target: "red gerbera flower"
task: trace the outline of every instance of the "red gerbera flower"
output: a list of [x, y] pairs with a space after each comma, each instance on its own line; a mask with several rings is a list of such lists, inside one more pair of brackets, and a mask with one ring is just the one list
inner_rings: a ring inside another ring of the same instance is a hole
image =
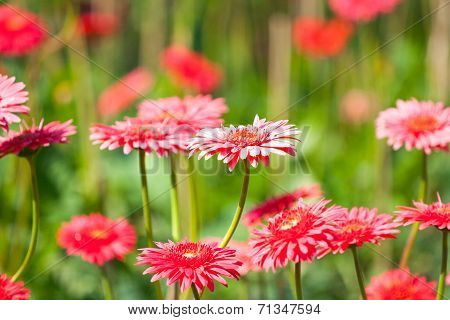
[[152, 75], [145, 69], [141, 67], [139, 67], [130, 72], [122, 78], [103, 91], [98, 100], [98, 109], [101, 116], [113, 116], [119, 113], [131, 105], [134, 101], [142, 96], [145, 92], [149, 90], [152, 85], [153, 81]]
[[137, 260], [137, 265], [151, 265], [144, 272], [144, 274], [154, 274], [151, 279], [151, 283], [167, 276], [167, 285], [171, 285], [176, 282], [179, 283], [181, 291], [186, 291], [193, 283], [196, 287], [200, 292], [207, 286], [210, 291], [214, 291], [214, 279], [225, 286], [228, 285], [223, 277], [239, 279], [239, 273], [237, 270], [242, 263], [237, 260], [235, 250], [227, 248], [219, 248], [216, 244], [196, 243], [185, 240], [177, 243], [170, 241], [167, 243], [156, 242], [157, 248], [149, 248], [143, 249]]
[[66, 249], [68, 255], [72, 255], [81, 256], [82, 259], [92, 264], [103, 265], [108, 261], [115, 259], [122, 260], [124, 256], [134, 249], [136, 242], [136, 233], [134, 229], [125, 219], [121, 218], [114, 220], [108, 218], [98, 213], [92, 213], [89, 215], [85, 215], [73, 217], [70, 222], [63, 224], [59, 230], [57, 235], [59, 245]]
[[11, 77], [9, 78], [0, 74], [0, 125], [4, 130], [8, 130], [8, 126], [12, 123], [16, 123], [20, 122], [20, 118], [14, 113], [19, 113], [26, 114], [29, 112], [29, 108], [23, 105], [28, 99], [28, 92], [24, 90], [25, 86], [22, 82], [15, 82], [15, 77]]
[[19, 132], [9, 131], [6, 137], [0, 137], [0, 158], [1, 158], [9, 154], [15, 154], [21, 156], [27, 156], [34, 153], [39, 149], [43, 147], [47, 147], [55, 143], [67, 143], [68, 139], [67, 137], [76, 133], [75, 126], [71, 125], [72, 120], [61, 123], [58, 121], [54, 121], [44, 125], [42, 119], [39, 126], [32, 125], [30, 128], [22, 128]]
[[316, 57], [330, 57], [339, 54], [344, 48], [353, 32], [353, 28], [352, 24], [346, 21], [338, 19], [334, 19], [327, 21], [322, 20], [318, 18], [306, 17], [300, 17], [295, 21], [293, 29], [293, 39], [294, 43], [298, 48], [301, 51]]
[[200, 54], [189, 50], [188, 48], [181, 46], [175, 45], [166, 49], [162, 55], [161, 62], [163, 66], [179, 85], [189, 88], [201, 93], [207, 93], [211, 92], [220, 84], [222, 76], [222, 72], [219, 66], [211, 62]]
[[81, 14], [78, 18], [77, 26], [79, 31], [82, 35], [90, 37], [107, 36], [112, 34], [116, 32], [119, 27], [119, 22], [116, 16], [113, 14], [105, 12], [98, 12], [90, 11]]
[[396, 207], [400, 210], [394, 212], [398, 215], [396, 221], [400, 222], [404, 225], [408, 225], [416, 222], [420, 222], [420, 228], [421, 230], [431, 226], [433, 226], [439, 229], [446, 229], [450, 230], [450, 203], [442, 203], [439, 194], [438, 197], [438, 201], [434, 203], [428, 205], [424, 203], [420, 202], [413, 201], [415, 208], [403, 206]]
[[393, 221], [392, 215], [384, 214], [377, 214], [377, 208], [371, 209], [363, 207], [355, 207], [350, 210], [346, 209], [346, 211], [335, 221], [333, 223], [335, 227], [333, 234], [333, 241], [329, 242], [327, 247], [322, 247], [319, 254], [320, 258], [330, 252], [337, 253], [342, 253], [351, 245], [361, 246], [365, 243], [379, 244], [380, 241], [389, 238], [395, 238], [395, 234], [401, 232], [396, 228], [400, 225]]
[[243, 222], [246, 226], [251, 227], [262, 222], [267, 219], [278, 213], [282, 212], [283, 210], [290, 209], [297, 203], [299, 199], [303, 199], [314, 198], [322, 196], [322, 194], [319, 183], [311, 186], [304, 186], [300, 187], [293, 192], [283, 194], [269, 199], [261, 204], [258, 205], [248, 212], [244, 217]]
[[211, 158], [213, 155], [218, 154], [218, 160], [223, 160], [224, 163], [228, 164], [228, 168], [231, 172], [236, 165], [239, 159], [246, 160], [254, 167], [258, 165], [260, 161], [267, 165], [269, 161], [269, 155], [272, 153], [295, 156], [296, 152], [295, 146], [298, 139], [294, 138], [301, 132], [293, 125], [288, 125], [288, 120], [283, 120], [275, 122], [270, 122], [255, 116], [253, 124], [245, 126], [241, 125], [237, 127], [232, 126], [216, 128], [212, 129], [208, 128], [200, 130], [191, 141], [188, 147], [191, 157], [194, 152], [199, 152], [199, 159], [205, 156], [205, 160]]
[[443, 103], [434, 103], [430, 101], [417, 101], [415, 98], [407, 101], [397, 100], [397, 108], [390, 108], [380, 113], [376, 121], [377, 133], [377, 138], [388, 138], [388, 144], [392, 146], [395, 151], [404, 145], [406, 150], [417, 149], [422, 150], [429, 155], [433, 149], [447, 149], [450, 142], [450, 107], [445, 107]]
[[369, 300], [435, 300], [435, 282], [428, 282], [426, 278], [411, 274], [408, 269], [393, 269], [395, 270], [390, 270], [372, 278], [370, 283], [366, 288], [366, 293]]
[[45, 39], [45, 29], [39, 18], [33, 14], [24, 10], [18, 8], [9, 4], [0, 5], [0, 54], [11, 56], [15, 56], [27, 54], [36, 48]]
[[6, 274], [0, 274], [0, 300], [28, 300], [30, 296], [30, 290], [24, 287], [23, 282], [14, 282], [9, 278], [8, 278]]
[[269, 219], [268, 224], [261, 229], [253, 229], [250, 245], [252, 249], [251, 255], [255, 263], [267, 270], [271, 268], [274, 272], [276, 268], [286, 266], [289, 261], [296, 263], [303, 261], [311, 262], [316, 257], [318, 246], [327, 246], [333, 239], [334, 228], [329, 222], [342, 214], [345, 209], [334, 205], [328, 208], [325, 206], [331, 201], [327, 200], [322, 200], [314, 204], [310, 205], [300, 201], [298, 208], [284, 211]]
[[125, 154], [129, 154], [134, 149], [141, 149], [149, 153], [154, 151], [159, 156], [168, 155], [171, 153], [176, 153], [180, 150], [185, 151], [188, 137], [186, 133], [182, 128], [160, 124], [149, 124], [137, 118], [129, 118], [124, 121], [117, 121], [114, 125], [110, 126], [99, 124], [92, 125], [90, 138], [93, 144], [101, 144], [100, 149], [104, 149], [113, 150], [122, 147]]
[[353, 21], [368, 21], [372, 20], [379, 15], [389, 13], [402, 1], [400, 0], [333, 0], [329, 0], [329, 4], [331, 8], [335, 13], [343, 18]]

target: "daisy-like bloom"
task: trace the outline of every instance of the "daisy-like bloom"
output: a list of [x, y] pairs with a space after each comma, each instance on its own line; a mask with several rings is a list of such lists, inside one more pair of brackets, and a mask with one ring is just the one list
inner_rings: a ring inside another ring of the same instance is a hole
[[5, 274], [0, 274], [0, 300], [28, 300], [30, 296], [30, 289], [25, 288], [23, 282], [15, 282], [11, 279]]
[[142, 96], [149, 90], [153, 82], [153, 77], [145, 68], [140, 67], [133, 70], [119, 80], [103, 91], [99, 98], [97, 105], [98, 105], [98, 110], [101, 116], [110, 117], [119, 113], [130, 106], [134, 101]]
[[205, 160], [211, 158], [213, 155], [218, 154], [218, 160], [221, 160], [228, 165], [228, 169], [232, 171], [240, 159], [249, 163], [256, 168], [261, 160], [266, 166], [269, 162], [269, 155], [273, 153], [281, 155], [288, 155], [295, 156], [296, 152], [296, 144], [299, 140], [295, 137], [301, 133], [294, 125], [287, 124], [289, 120], [283, 120], [272, 122], [265, 119], [259, 119], [257, 114], [252, 125], [245, 125], [215, 128], [206, 128], [199, 131], [189, 144], [190, 156], [195, 152], [199, 152], [199, 159], [205, 156]]
[[393, 221], [392, 215], [384, 214], [377, 214], [377, 208], [371, 209], [363, 207], [355, 207], [349, 210], [346, 209], [344, 214], [339, 217], [333, 224], [335, 228], [332, 235], [333, 237], [333, 241], [329, 242], [327, 247], [322, 247], [318, 256], [322, 257], [330, 252], [337, 253], [343, 253], [350, 245], [361, 246], [365, 243], [379, 244], [382, 239], [395, 238], [395, 234], [400, 232], [397, 228], [400, 224]]
[[390, 108], [380, 113], [376, 121], [376, 132], [379, 139], [384, 138], [388, 138], [388, 144], [392, 146], [394, 150], [399, 150], [403, 145], [407, 150], [416, 149], [423, 150], [426, 154], [430, 154], [434, 150], [448, 149], [448, 145], [450, 142], [450, 108], [439, 102], [435, 103], [431, 101], [417, 101], [415, 98], [407, 101], [397, 100], [397, 108]]
[[150, 267], [145, 270], [143, 274], [154, 274], [150, 281], [153, 282], [163, 278], [167, 278], [167, 285], [171, 285], [178, 282], [182, 292], [194, 284], [198, 291], [203, 291], [204, 287], [208, 287], [210, 291], [214, 291], [214, 279], [225, 286], [228, 285], [223, 277], [239, 279], [239, 272], [237, 271], [242, 263], [237, 260], [235, 250], [228, 248], [220, 248], [215, 244], [211, 244], [184, 240], [177, 243], [170, 241], [167, 243], [156, 242], [157, 248], [149, 248], [143, 249], [137, 260], [137, 265], [149, 265]]
[[396, 220], [404, 225], [408, 225], [416, 222], [420, 222], [420, 231], [428, 227], [433, 226], [439, 229], [445, 229], [450, 230], [450, 203], [442, 203], [439, 195], [438, 194], [438, 201], [431, 204], [427, 204], [420, 202], [413, 201], [414, 207], [398, 206], [397, 209], [399, 210], [394, 212], [398, 215], [397, 216]]
[[299, 187], [299, 188], [292, 192], [287, 193], [271, 198], [264, 202], [258, 205], [252, 209], [244, 216], [243, 222], [247, 227], [252, 227], [283, 211], [284, 210], [293, 208], [297, 204], [298, 200], [303, 199], [308, 199], [320, 197], [322, 196], [322, 192], [319, 184], [315, 184], [315, 185]]
[[353, 27], [351, 23], [340, 19], [334, 19], [327, 21], [318, 18], [308, 17], [300, 17], [295, 21], [293, 29], [293, 43], [297, 46], [298, 50], [315, 57], [330, 57], [339, 54], [344, 48], [353, 32]]
[[175, 97], [164, 98], [156, 100], [147, 100], [142, 102], [138, 108], [138, 118], [142, 119], [146, 122], [153, 123], [163, 122], [167, 124], [190, 127], [194, 132], [207, 127], [217, 127], [221, 125], [223, 121], [220, 117], [229, 110], [223, 98], [214, 99], [209, 95], [198, 95], [196, 96], [187, 96], [183, 98]]
[[182, 46], [175, 45], [166, 49], [163, 53], [161, 59], [162, 64], [169, 74], [178, 84], [184, 87], [195, 90], [196, 92], [205, 93], [211, 92], [220, 84], [222, 76], [222, 71], [220, 67], [214, 63], [210, 61], [200, 54], [192, 51], [187, 48]]
[[28, 99], [28, 92], [24, 90], [25, 86], [22, 82], [15, 82], [15, 77], [8, 77], [0, 74], [0, 125], [4, 130], [8, 130], [8, 126], [12, 123], [16, 123], [20, 122], [20, 118], [15, 114], [26, 114], [29, 112], [29, 108], [23, 105]]
[[317, 251], [320, 246], [327, 246], [333, 239], [334, 228], [329, 222], [343, 214], [344, 208], [337, 206], [325, 207], [331, 201], [327, 200], [321, 200], [314, 204], [307, 204], [300, 201], [298, 208], [284, 211], [269, 219], [268, 224], [261, 229], [253, 229], [250, 245], [252, 249], [251, 254], [253, 261], [262, 268], [275, 270], [276, 268], [286, 266], [289, 261], [296, 263], [303, 261], [311, 262], [316, 257]]
[[402, 1], [400, 0], [379, 0], [375, 1], [371, 0], [329, 0], [329, 4], [331, 8], [336, 14], [345, 19], [352, 21], [365, 21], [363, 22], [371, 21], [379, 15], [389, 13], [394, 10], [397, 5]]
[[45, 37], [45, 28], [38, 17], [31, 13], [8, 4], [6, 5], [0, 5], [0, 54], [8, 56], [17, 56], [26, 54], [36, 49], [41, 44]]
[[124, 154], [129, 154], [134, 149], [141, 149], [148, 153], [156, 152], [158, 156], [167, 156], [171, 153], [175, 153], [186, 150], [187, 140], [186, 131], [177, 127], [160, 124], [149, 124], [137, 118], [129, 118], [124, 121], [118, 121], [113, 125], [109, 126], [101, 124], [95, 124], [91, 126], [91, 133], [90, 138], [94, 145], [99, 143], [101, 150], [107, 149], [112, 150], [122, 147]]
[[114, 259], [123, 260], [124, 256], [134, 250], [136, 243], [136, 233], [133, 227], [125, 219], [121, 218], [114, 220], [108, 218], [99, 213], [92, 213], [89, 215], [85, 215], [73, 217], [70, 222], [63, 224], [59, 230], [57, 235], [58, 243], [61, 247], [66, 249], [68, 255], [75, 255], [90, 263], [103, 266], [106, 262]]
[[54, 121], [44, 125], [43, 120], [41, 120], [40, 124], [37, 126], [33, 124], [30, 128], [23, 128], [19, 131], [9, 131], [6, 137], [0, 137], [0, 158], [1, 158], [9, 154], [15, 154], [19, 156], [28, 156], [34, 154], [40, 148], [49, 146], [56, 143], [68, 143], [68, 136], [72, 135], [76, 133], [76, 128], [72, 124], [72, 119], [63, 123], [58, 121]]
[[390, 270], [372, 278], [370, 283], [366, 288], [367, 298], [370, 300], [434, 300], [435, 296], [435, 282], [428, 282], [426, 278], [410, 274], [408, 269], [393, 269], [395, 270]]
[[113, 14], [105, 12], [100, 12], [90, 11], [81, 14], [78, 18], [77, 26], [79, 33], [85, 36], [90, 37], [95, 37], [108, 36], [114, 33], [118, 30], [119, 26], [119, 22], [117, 17]]

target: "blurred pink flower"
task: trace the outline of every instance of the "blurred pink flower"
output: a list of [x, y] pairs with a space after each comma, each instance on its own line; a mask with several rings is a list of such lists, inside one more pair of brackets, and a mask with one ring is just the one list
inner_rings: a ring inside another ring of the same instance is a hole
[[28, 114], [29, 108], [22, 104], [28, 101], [28, 92], [24, 90], [25, 86], [22, 82], [15, 82], [15, 77], [11, 77], [9, 78], [0, 74], [0, 125], [4, 130], [8, 130], [9, 124], [14, 123], [18, 123], [22, 120], [15, 114]]
[[370, 92], [362, 90], [354, 89], [347, 92], [342, 98], [340, 102], [340, 115], [342, 119], [346, 122], [357, 125], [357, 124], [361, 124], [371, 119], [372, 119], [378, 108], [378, 103], [376, 97]]
[[112, 34], [116, 32], [120, 26], [118, 18], [114, 14], [106, 12], [100, 12], [90, 11], [81, 14], [78, 18], [77, 24], [78, 32], [83, 35], [89, 37], [94, 37], [107, 36]]
[[390, 13], [402, 0], [329, 0], [329, 4], [332, 10], [339, 16], [345, 19], [352, 21], [368, 21], [372, 20], [378, 16], [378, 15]]
[[24, 283], [20, 281], [21, 282], [14, 282], [12, 279], [8, 278], [6, 274], [0, 274], [0, 300], [28, 300], [30, 296], [30, 290], [24, 287]]

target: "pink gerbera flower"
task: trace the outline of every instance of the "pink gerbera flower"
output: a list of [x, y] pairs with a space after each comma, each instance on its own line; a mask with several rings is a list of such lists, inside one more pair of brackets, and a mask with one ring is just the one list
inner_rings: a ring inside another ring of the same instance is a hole
[[178, 83], [183, 86], [201, 93], [207, 93], [211, 92], [220, 84], [222, 76], [222, 72], [219, 66], [211, 62], [200, 54], [189, 50], [188, 48], [181, 46], [175, 45], [166, 49], [162, 55], [161, 62], [163, 66], [174, 79]]
[[435, 282], [428, 282], [426, 278], [411, 274], [408, 269], [393, 269], [395, 270], [390, 270], [372, 278], [370, 283], [366, 288], [366, 292], [368, 300], [435, 300]]
[[45, 29], [39, 18], [33, 14], [24, 10], [18, 8], [9, 4], [0, 5], [0, 54], [8, 56], [17, 56], [27, 54], [39, 46], [45, 37]]
[[275, 215], [283, 211], [283, 210], [290, 209], [297, 203], [299, 199], [303, 199], [314, 198], [322, 196], [322, 194], [319, 183], [311, 186], [304, 186], [300, 187], [293, 192], [283, 194], [269, 199], [261, 204], [258, 205], [251, 210], [244, 216], [243, 223], [249, 227], [254, 226]]
[[133, 70], [104, 90], [100, 96], [97, 104], [100, 115], [108, 117], [113, 116], [121, 112], [128, 107], [137, 99], [143, 96], [150, 88], [152, 86], [153, 80], [152, 75], [145, 69], [140, 67]]
[[67, 254], [79, 256], [84, 260], [92, 264], [103, 265], [108, 261], [115, 259], [122, 260], [124, 256], [134, 249], [136, 242], [136, 233], [134, 229], [125, 219], [121, 218], [114, 220], [108, 218], [98, 213], [92, 213], [89, 215], [85, 215], [73, 217], [70, 222], [63, 224], [59, 230], [57, 236], [59, 245], [67, 250]]
[[54, 121], [44, 125], [43, 120], [41, 120], [40, 124], [37, 126], [33, 124], [30, 128], [22, 128], [19, 132], [9, 131], [6, 137], [0, 137], [0, 158], [1, 158], [9, 154], [15, 154], [21, 156], [28, 156], [35, 153], [39, 149], [43, 147], [47, 147], [55, 143], [68, 143], [68, 136], [75, 134], [76, 130], [75, 126], [71, 125], [72, 120], [61, 123], [58, 121]]
[[209, 95], [199, 95], [197, 96], [187, 96], [183, 98], [176, 97], [172, 97], [155, 100], [146, 100], [139, 105], [138, 117], [146, 122], [153, 123], [163, 122], [172, 125], [184, 126], [190, 128], [194, 131], [208, 127], [217, 127], [221, 125], [223, 121], [221, 118], [223, 114], [229, 110], [223, 98], [214, 99]]
[[28, 300], [30, 296], [30, 290], [24, 287], [23, 282], [15, 282], [11, 280], [13, 279], [8, 278], [6, 274], [0, 274], [0, 300]]
[[378, 244], [382, 240], [390, 238], [395, 238], [395, 234], [401, 232], [396, 228], [400, 225], [393, 221], [392, 215], [384, 214], [377, 214], [377, 209], [370, 209], [363, 207], [355, 207], [350, 210], [346, 210], [333, 224], [335, 228], [332, 235], [333, 237], [333, 241], [329, 242], [327, 247], [321, 248], [319, 255], [321, 257], [330, 252], [337, 253], [343, 253], [350, 245], [361, 246], [365, 243], [369, 243]]
[[28, 92], [24, 90], [25, 86], [22, 82], [15, 82], [15, 77], [11, 77], [9, 78], [0, 74], [0, 125], [4, 130], [8, 130], [9, 124], [13, 123], [17, 123], [21, 121], [19, 117], [15, 113], [26, 114], [29, 112], [29, 108], [23, 105], [28, 99]]
[[430, 101], [417, 101], [415, 98], [407, 101], [397, 100], [397, 108], [390, 108], [380, 113], [376, 121], [377, 133], [377, 138], [388, 138], [388, 144], [392, 146], [394, 150], [397, 150], [404, 145], [407, 151], [414, 148], [422, 150], [429, 155], [433, 149], [447, 149], [450, 142], [450, 108], [445, 107], [443, 103], [434, 103]]
[[269, 155], [272, 153], [295, 156], [296, 152], [295, 146], [298, 139], [295, 137], [301, 132], [293, 125], [288, 125], [288, 120], [283, 120], [275, 122], [270, 122], [255, 116], [253, 124], [245, 126], [241, 125], [237, 127], [232, 126], [211, 129], [207, 128], [199, 131], [189, 144], [190, 156], [195, 152], [199, 152], [199, 159], [205, 156], [205, 160], [211, 158], [213, 155], [218, 154], [218, 160], [221, 160], [228, 165], [229, 170], [232, 171], [240, 159], [248, 162], [255, 168], [261, 160], [266, 166], [269, 161]]
[[368, 21], [372, 20], [379, 15], [389, 13], [402, 1], [400, 0], [333, 0], [329, 0], [329, 4], [331, 8], [335, 13], [343, 18], [353, 21]]
[[239, 279], [239, 272], [237, 271], [242, 262], [237, 261], [235, 250], [228, 248], [220, 248], [215, 244], [208, 244], [200, 242], [195, 243], [186, 240], [176, 243], [170, 241], [167, 243], [156, 242], [157, 248], [149, 248], [143, 249], [137, 260], [137, 265], [149, 265], [150, 267], [145, 270], [143, 274], [154, 274], [151, 279], [151, 283], [167, 277], [167, 285], [171, 285], [178, 282], [182, 292], [194, 284], [198, 291], [202, 291], [207, 286], [210, 291], [214, 291], [214, 279], [225, 286], [228, 285], [223, 277]]
[[316, 255], [318, 247], [328, 245], [333, 239], [333, 228], [329, 222], [342, 214], [344, 208], [337, 206], [325, 207], [331, 201], [327, 200], [322, 200], [314, 204], [310, 205], [300, 201], [298, 208], [284, 211], [269, 219], [268, 224], [261, 229], [253, 229], [250, 245], [252, 249], [251, 255], [255, 263], [267, 270], [271, 268], [274, 272], [276, 268], [286, 266], [289, 261], [296, 263], [303, 261], [311, 262]]
[[396, 221], [398, 221], [405, 225], [408, 225], [416, 222], [420, 222], [420, 228], [421, 230], [431, 226], [433, 226], [439, 229], [445, 229], [450, 230], [450, 203], [442, 203], [439, 194], [438, 197], [438, 201], [434, 203], [428, 205], [424, 203], [420, 202], [413, 201], [414, 207], [398, 206], [399, 211], [394, 212], [398, 215]]
[[107, 36], [112, 34], [116, 32], [119, 27], [119, 23], [118, 19], [114, 14], [106, 12], [100, 12], [90, 11], [81, 14], [78, 18], [77, 24], [78, 30], [82, 35], [89, 37], [94, 37]]

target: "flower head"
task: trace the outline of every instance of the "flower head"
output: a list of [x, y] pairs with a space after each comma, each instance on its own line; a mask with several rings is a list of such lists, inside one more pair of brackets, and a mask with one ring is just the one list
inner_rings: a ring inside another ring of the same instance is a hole
[[428, 282], [426, 278], [411, 274], [408, 269], [393, 269], [395, 270], [390, 270], [372, 278], [370, 283], [366, 288], [367, 298], [370, 300], [434, 300], [435, 296], [435, 282]]
[[439, 194], [438, 196], [438, 201], [429, 205], [421, 202], [412, 201], [415, 207], [397, 206], [398, 211], [396, 211], [397, 217], [396, 221], [400, 222], [404, 225], [408, 225], [416, 222], [420, 222], [420, 228], [421, 230], [431, 226], [441, 229], [445, 229], [450, 230], [450, 203], [442, 203]]
[[395, 238], [395, 234], [401, 232], [396, 228], [400, 225], [392, 220], [392, 216], [385, 214], [377, 214], [377, 209], [370, 209], [363, 207], [355, 207], [347, 211], [333, 222], [335, 228], [333, 232], [333, 241], [330, 242], [327, 247], [321, 248], [319, 255], [321, 257], [330, 252], [337, 253], [342, 253], [351, 245], [361, 246], [365, 243], [379, 244], [380, 241], [389, 238]]
[[377, 1], [369, 0], [329, 0], [329, 4], [332, 10], [338, 15], [345, 19], [353, 21], [364, 21], [366, 22], [372, 20], [381, 14], [390, 13], [402, 0], [375, 0]]
[[75, 134], [76, 132], [75, 126], [72, 125], [72, 120], [61, 123], [58, 121], [54, 121], [44, 125], [43, 120], [41, 120], [40, 124], [37, 126], [33, 124], [30, 128], [22, 128], [19, 132], [13, 131], [9, 131], [6, 137], [0, 137], [0, 158], [1, 158], [9, 154], [15, 154], [19, 156], [27, 156], [37, 152], [40, 148], [49, 146], [56, 143], [68, 143], [68, 136]]
[[198, 53], [191, 51], [187, 48], [182, 46], [171, 46], [163, 52], [161, 61], [163, 66], [179, 85], [189, 88], [201, 93], [207, 93], [211, 92], [220, 84], [222, 76], [222, 72], [218, 65], [211, 62], [203, 56]]
[[293, 192], [287, 193], [271, 198], [264, 202], [258, 205], [252, 209], [244, 216], [243, 223], [249, 227], [252, 227], [283, 211], [284, 210], [293, 208], [297, 204], [298, 200], [303, 199], [314, 198], [322, 196], [322, 193], [319, 184], [308, 186], [304, 186], [300, 187]]
[[361, 124], [367, 121], [372, 119], [377, 111], [379, 105], [378, 100], [374, 93], [369, 91], [362, 90], [356, 89], [352, 89], [345, 94], [342, 98], [340, 102], [340, 115], [341, 119], [348, 123], [356, 125]]
[[337, 206], [325, 207], [330, 201], [326, 200], [322, 200], [314, 204], [310, 205], [300, 201], [298, 208], [284, 211], [269, 219], [268, 224], [261, 229], [253, 229], [250, 245], [252, 249], [251, 254], [253, 261], [263, 268], [267, 270], [271, 268], [274, 272], [276, 268], [286, 266], [289, 261], [296, 263], [302, 261], [306, 261], [311, 262], [316, 255], [318, 247], [325, 246], [332, 240], [333, 228], [329, 223], [343, 213], [344, 208]]
[[30, 290], [24, 287], [23, 282], [14, 282], [12, 279], [8, 278], [6, 274], [0, 274], [0, 300], [28, 300], [30, 295]]
[[191, 157], [194, 152], [199, 152], [199, 159], [205, 156], [205, 160], [211, 158], [213, 155], [218, 154], [218, 160], [221, 160], [228, 165], [229, 170], [232, 171], [240, 159], [247, 161], [255, 168], [261, 160], [266, 166], [269, 161], [269, 155], [272, 153], [295, 156], [296, 152], [295, 146], [297, 141], [296, 136], [301, 132], [293, 125], [288, 125], [288, 120], [283, 120], [275, 122], [270, 122], [255, 116], [253, 124], [245, 126], [241, 125], [237, 127], [232, 126], [216, 128], [212, 129], [208, 128], [200, 130], [191, 141], [188, 147]]
[[138, 257], [137, 265], [151, 265], [144, 272], [144, 274], [154, 274], [151, 280], [153, 282], [163, 278], [167, 277], [167, 285], [171, 285], [177, 282], [179, 283], [181, 291], [186, 291], [193, 283], [200, 292], [207, 286], [210, 291], [214, 291], [214, 279], [225, 286], [228, 285], [223, 277], [239, 279], [239, 272], [237, 271], [242, 263], [237, 260], [235, 250], [228, 248], [220, 248], [215, 244], [210, 244], [199, 242], [196, 243], [185, 240], [177, 243], [170, 241], [167, 243], [156, 243], [157, 248], [151, 248], [143, 249], [141, 253]]
[[443, 103], [434, 103], [430, 101], [419, 101], [412, 99], [407, 101], [397, 100], [397, 108], [390, 108], [381, 112], [376, 121], [377, 133], [377, 138], [388, 138], [388, 144], [392, 146], [394, 150], [398, 150], [400, 147], [405, 146], [406, 150], [417, 149], [422, 150], [429, 155], [433, 149], [447, 149], [450, 142], [450, 107], [445, 107]]
[[78, 32], [83, 35], [89, 37], [96, 37], [107, 36], [112, 34], [116, 32], [119, 27], [119, 23], [118, 19], [113, 13], [89, 11], [81, 14], [78, 18], [77, 24]]
[[11, 77], [9, 78], [0, 74], [0, 125], [4, 130], [8, 130], [8, 126], [12, 123], [16, 123], [20, 122], [20, 118], [15, 113], [27, 114], [29, 112], [29, 108], [23, 105], [28, 99], [28, 92], [24, 90], [25, 86], [22, 82], [15, 82], [15, 77]]
[[134, 149], [141, 149], [148, 153], [156, 152], [158, 156], [167, 156], [171, 153], [176, 153], [181, 150], [185, 151], [188, 137], [185, 131], [179, 128], [162, 124], [149, 124], [137, 118], [129, 118], [124, 121], [118, 121], [113, 125], [109, 126], [101, 124], [95, 124], [91, 126], [91, 133], [90, 138], [93, 144], [101, 144], [100, 147], [101, 150], [105, 149], [112, 150], [122, 147], [125, 154], [129, 154]]
[[45, 37], [45, 30], [39, 18], [33, 14], [9, 4], [0, 5], [0, 54], [8, 56], [17, 56], [29, 53], [41, 44]]
[[134, 229], [125, 219], [121, 218], [114, 220], [108, 218], [98, 213], [92, 213], [89, 215], [85, 215], [73, 217], [70, 222], [63, 224], [59, 230], [57, 235], [59, 245], [67, 250], [67, 254], [81, 256], [82, 259], [93, 264], [102, 265], [106, 262], [115, 259], [122, 260], [124, 256], [134, 249], [136, 242], [136, 233]]
[[318, 18], [306, 17], [300, 17], [295, 21], [293, 29], [293, 41], [299, 50], [315, 57], [330, 57], [339, 54], [344, 48], [353, 32], [353, 28], [352, 24], [346, 21], [338, 19], [334, 19], [327, 21], [322, 20]]

